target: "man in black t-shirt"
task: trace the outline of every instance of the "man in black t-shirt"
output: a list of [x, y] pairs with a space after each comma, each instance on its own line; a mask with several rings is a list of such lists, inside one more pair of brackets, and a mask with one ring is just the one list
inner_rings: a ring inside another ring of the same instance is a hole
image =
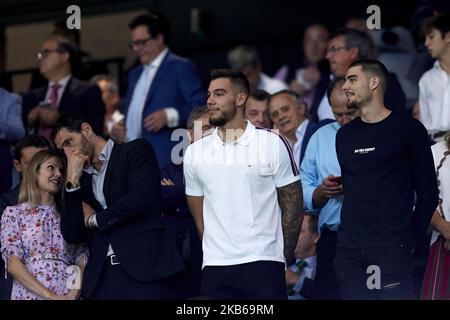
[[344, 192], [344, 199], [341, 214], [341, 223], [338, 233], [338, 251], [334, 262], [341, 285], [341, 294], [343, 299], [409, 299], [413, 297], [413, 262], [412, 251], [414, 239], [425, 233], [438, 202], [437, 186], [432, 155], [425, 128], [419, 121], [388, 109], [383, 102], [386, 85], [387, 71], [383, 64], [375, 60], [360, 60], [350, 65], [343, 88], [348, 100], [348, 106], [358, 108], [362, 115], [338, 130], [336, 141], [336, 150], [341, 169]]

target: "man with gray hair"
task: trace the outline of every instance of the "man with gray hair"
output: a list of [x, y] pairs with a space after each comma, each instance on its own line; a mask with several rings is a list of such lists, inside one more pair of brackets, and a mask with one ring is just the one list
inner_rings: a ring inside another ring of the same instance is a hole
[[256, 48], [249, 46], [239, 46], [229, 51], [228, 56], [228, 62], [232, 70], [238, 72], [242, 72], [247, 78], [250, 84], [250, 91], [257, 89], [265, 91], [272, 94], [281, 90], [287, 89], [287, 85], [281, 81], [270, 77], [262, 72], [262, 65], [261, 60]]
[[[358, 60], [369, 58], [370, 44], [368, 37], [365, 33], [354, 29], [344, 28], [339, 28], [331, 35], [327, 50], [326, 57], [330, 64], [331, 73], [330, 80], [339, 77], [344, 77], [350, 64]], [[388, 84], [384, 99], [385, 104], [389, 109], [405, 113], [406, 97], [398, 80], [395, 74], [389, 72], [388, 77]], [[335, 119], [327, 97], [326, 90], [324, 90], [322, 100], [318, 106], [313, 106], [311, 111], [313, 120], [317, 117], [318, 120], [327, 119]]]

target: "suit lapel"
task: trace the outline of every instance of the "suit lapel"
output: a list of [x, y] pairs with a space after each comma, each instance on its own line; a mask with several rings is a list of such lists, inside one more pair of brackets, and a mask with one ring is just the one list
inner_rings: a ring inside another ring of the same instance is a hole
[[73, 75], [69, 80], [61, 98], [58, 108], [60, 112], [64, 111], [69, 108], [69, 104], [72, 99], [72, 97], [79, 87], [79, 83], [75, 78], [74, 80]]
[[103, 192], [107, 206], [109, 207], [111, 203], [111, 194], [110, 189], [111, 185], [111, 181], [119, 152], [122, 146], [122, 145], [115, 143], [108, 161], [103, 188]]
[[146, 104], [150, 101], [154, 93], [156, 92], [157, 88], [167, 74], [169, 69], [169, 65], [168, 61], [170, 58], [171, 54], [169, 51], [164, 58], [156, 73], [149, 90], [146, 101]]

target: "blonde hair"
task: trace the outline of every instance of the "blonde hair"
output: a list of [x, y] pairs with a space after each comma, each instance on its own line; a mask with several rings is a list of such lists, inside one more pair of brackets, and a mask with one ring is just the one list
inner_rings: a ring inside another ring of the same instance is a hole
[[65, 162], [60, 153], [56, 151], [52, 150], [41, 150], [34, 155], [31, 160], [26, 170], [20, 185], [18, 203], [28, 202], [31, 207], [35, 207], [40, 204], [41, 200], [40, 191], [37, 180], [38, 174], [42, 164], [46, 161], [51, 158], [56, 158], [60, 160], [63, 166], [61, 172], [63, 180], [61, 185], [61, 189], [59, 193], [55, 196], [55, 203], [59, 210], [62, 191], [64, 185], [65, 175]]

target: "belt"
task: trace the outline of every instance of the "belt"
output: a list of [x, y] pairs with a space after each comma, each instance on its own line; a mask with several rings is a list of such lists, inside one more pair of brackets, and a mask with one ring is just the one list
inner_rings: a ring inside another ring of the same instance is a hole
[[106, 258], [110, 264], [110, 265], [115, 266], [113, 265], [118, 265], [121, 263], [118, 260], [117, 256], [114, 254], [112, 255], [106, 257]]
[[71, 265], [70, 264], [64, 257], [54, 253], [43, 253], [42, 255], [34, 256], [26, 260], [28, 263], [32, 263], [37, 261], [40, 260], [50, 260], [59, 261], [67, 265]]

